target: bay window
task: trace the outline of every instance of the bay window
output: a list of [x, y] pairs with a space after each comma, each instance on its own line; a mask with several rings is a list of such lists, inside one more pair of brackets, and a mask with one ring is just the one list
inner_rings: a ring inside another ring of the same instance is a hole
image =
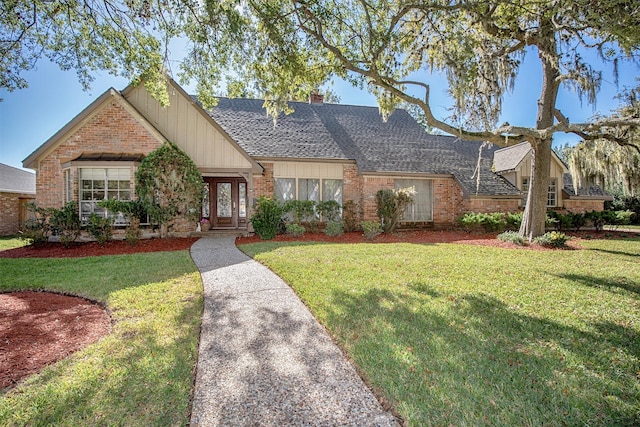
[[[86, 222], [92, 213], [105, 217], [112, 217], [115, 215], [109, 212], [105, 209], [98, 206], [99, 201], [108, 199], [124, 201], [131, 200], [132, 191], [130, 182], [131, 176], [131, 172], [130, 168], [80, 168], [80, 192], [80, 215], [81, 221]], [[115, 217], [115, 224], [127, 222], [125, 218]]]

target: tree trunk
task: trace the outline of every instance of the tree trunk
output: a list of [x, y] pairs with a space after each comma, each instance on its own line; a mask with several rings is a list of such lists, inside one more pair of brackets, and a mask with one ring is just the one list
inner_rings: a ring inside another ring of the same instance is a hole
[[522, 222], [519, 234], [531, 241], [536, 237], [545, 233], [546, 214], [551, 158], [551, 141], [543, 140], [539, 140], [532, 144], [531, 165], [531, 169], [528, 194]]
[[[531, 241], [545, 232], [546, 213], [551, 159], [552, 135], [548, 138], [530, 140], [532, 148], [530, 181], [527, 201], [519, 234]], [[554, 26], [550, 19], [546, 17], [541, 20], [536, 45], [538, 49], [538, 54], [542, 67], [542, 82], [541, 93], [538, 103], [538, 110], [536, 122], [536, 129], [547, 129], [554, 124], [556, 103], [558, 93], [560, 72], [557, 64], [558, 60], [557, 45], [555, 39]]]

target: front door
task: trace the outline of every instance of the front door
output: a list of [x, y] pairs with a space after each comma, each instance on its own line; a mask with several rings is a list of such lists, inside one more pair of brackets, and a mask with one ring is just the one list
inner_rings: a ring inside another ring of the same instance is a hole
[[215, 228], [246, 228], [247, 224], [247, 184], [245, 180], [241, 178], [205, 178], [209, 185], [210, 197], [210, 210], [212, 226]]

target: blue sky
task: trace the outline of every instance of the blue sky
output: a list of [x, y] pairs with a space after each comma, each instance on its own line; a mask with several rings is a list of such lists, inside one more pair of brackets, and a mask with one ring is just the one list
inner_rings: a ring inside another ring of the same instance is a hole
[[[127, 86], [127, 80], [104, 73], [96, 74], [90, 91], [83, 91], [73, 71], [61, 71], [56, 65], [43, 60], [38, 63], [37, 69], [24, 74], [29, 84], [28, 88], [11, 92], [0, 90], [0, 98], [4, 99], [0, 104], [0, 162], [21, 168], [23, 160], [110, 87], [121, 90]], [[503, 114], [500, 122], [507, 121], [513, 125], [532, 126], [535, 121], [538, 95], [541, 86], [538, 70], [539, 65], [536, 56], [528, 55], [518, 77], [514, 93], [506, 97], [503, 103]], [[585, 121], [597, 112], [605, 114], [618, 106], [618, 101], [614, 98], [618, 90], [615, 86], [611, 68], [604, 65], [603, 72], [604, 79], [596, 109], [586, 103], [582, 106], [576, 94], [563, 90], [560, 95], [559, 107], [572, 122]], [[341, 97], [341, 104], [376, 105], [374, 97], [367, 93], [353, 88], [345, 82], [336, 82], [332, 89]], [[432, 106], [438, 117], [447, 117], [446, 108], [451, 104], [445, 93], [445, 78], [437, 76], [431, 80]], [[639, 69], [633, 64], [624, 64], [620, 69], [620, 88], [633, 85]], [[555, 143], [577, 142], [578, 138], [573, 135], [556, 135]], [[193, 88], [187, 85], [186, 92], [193, 93]]]

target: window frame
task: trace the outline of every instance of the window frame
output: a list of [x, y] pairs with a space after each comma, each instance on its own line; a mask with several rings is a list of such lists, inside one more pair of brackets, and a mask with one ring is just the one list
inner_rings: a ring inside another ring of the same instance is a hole
[[[414, 202], [407, 207], [404, 212], [400, 221], [402, 223], [415, 223], [434, 222], [434, 179], [406, 178], [396, 178], [394, 181], [394, 189], [396, 190], [401, 188], [416, 187], [416, 183], [419, 182], [427, 184], [428, 182], [430, 196], [427, 203], [420, 203], [416, 204], [416, 200], [414, 195]], [[428, 219], [422, 219], [424, 218], [417, 219], [415, 218], [416, 212], [416, 208], [418, 205], [427, 206]], [[407, 211], [411, 211], [412, 218], [408, 219], [406, 217]], [[416, 195], [420, 194], [416, 190]]]
[[[98, 207], [97, 203], [102, 200], [108, 200], [110, 193], [116, 192], [118, 198], [115, 200], [128, 201], [132, 200], [132, 196], [134, 189], [131, 180], [133, 175], [131, 166], [78, 166], [78, 205], [80, 219], [83, 224], [87, 224], [90, 215], [94, 213], [103, 217], [110, 218], [114, 218], [114, 226], [124, 226], [129, 224], [130, 220], [120, 213], [109, 212], [107, 209]], [[93, 183], [101, 181], [92, 176], [91, 179], [85, 179], [83, 172], [86, 170], [102, 170], [104, 173], [104, 181], [101, 188], [95, 188]], [[109, 170], [113, 171], [116, 170], [120, 171], [125, 169], [128, 173], [128, 189], [120, 188], [120, 183], [125, 181], [118, 173], [115, 179], [110, 179]], [[92, 181], [91, 188], [84, 189], [83, 181]], [[121, 193], [128, 192], [128, 198], [121, 198]], [[91, 195], [92, 199], [84, 199], [87, 193]], [[101, 198], [95, 198], [99, 193], [103, 193]], [[109, 184], [116, 181], [116, 188]], [[88, 210], [84, 207], [88, 205], [92, 208]]]

